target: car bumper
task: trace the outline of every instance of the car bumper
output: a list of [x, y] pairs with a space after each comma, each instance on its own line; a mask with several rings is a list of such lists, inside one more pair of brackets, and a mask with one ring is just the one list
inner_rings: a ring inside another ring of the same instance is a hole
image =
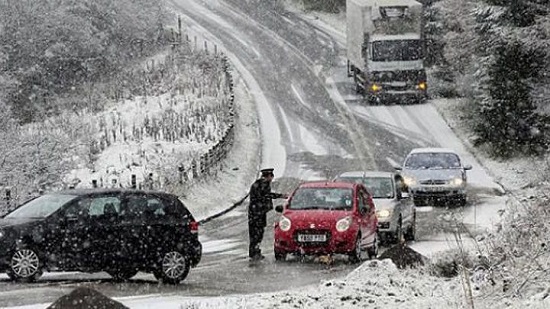
[[435, 186], [431, 187], [415, 187], [410, 189], [410, 193], [415, 197], [426, 198], [454, 198], [454, 197], [458, 198], [463, 197], [466, 193], [465, 188], [459, 187], [448, 187]]
[[386, 220], [378, 218], [378, 231], [381, 232], [395, 232], [396, 230], [396, 223], [391, 220]]
[[310, 255], [335, 254], [345, 254], [355, 250], [355, 243], [357, 234], [357, 230], [349, 230], [345, 232], [330, 232], [326, 231], [327, 237], [327, 241], [323, 242], [299, 242], [297, 239], [297, 235], [301, 232], [293, 231], [284, 232], [277, 229], [275, 232], [274, 251], [278, 253], [292, 253]]
[[196, 267], [199, 263], [201, 261], [202, 255], [202, 245], [201, 243], [197, 241], [193, 246], [191, 246], [188, 252], [189, 258], [191, 263], [191, 267]]

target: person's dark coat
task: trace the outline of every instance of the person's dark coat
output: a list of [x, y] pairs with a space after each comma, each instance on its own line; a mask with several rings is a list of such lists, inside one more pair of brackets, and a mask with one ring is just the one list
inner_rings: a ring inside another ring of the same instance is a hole
[[272, 199], [281, 198], [285, 196], [283, 194], [275, 193], [271, 192], [271, 184], [267, 179], [261, 178], [254, 182], [250, 189], [250, 193], [249, 197], [250, 201], [248, 213], [249, 222], [253, 222], [257, 226], [267, 226], [267, 213], [273, 209], [273, 204]]

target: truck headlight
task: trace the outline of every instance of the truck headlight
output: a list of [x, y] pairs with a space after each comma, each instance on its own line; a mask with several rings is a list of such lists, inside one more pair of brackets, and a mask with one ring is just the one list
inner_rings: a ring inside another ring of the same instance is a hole
[[291, 227], [291, 223], [290, 219], [287, 218], [283, 216], [281, 216], [281, 219], [279, 221], [279, 228], [283, 231], [289, 231]]
[[382, 88], [381, 86], [376, 84], [372, 84], [371, 86], [371, 90], [374, 92], [380, 91]]
[[427, 84], [424, 82], [422, 82], [417, 85], [417, 89], [424, 90], [428, 89], [427, 88]]
[[351, 224], [351, 217], [346, 217], [344, 218], [339, 220], [336, 224], [336, 230], [339, 232], [344, 232], [348, 230], [350, 228]]
[[377, 217], [380, 218], [387, 218], [391, 216], [391, 211], [386, 209], [382, 209], [382, 210], [377, 211]]

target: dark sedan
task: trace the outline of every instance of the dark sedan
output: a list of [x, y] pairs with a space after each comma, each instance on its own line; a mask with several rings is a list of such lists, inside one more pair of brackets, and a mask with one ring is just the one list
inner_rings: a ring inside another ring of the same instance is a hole
[[202, 246], [198, 239], [198, 224], [189, 211], [175, 195], [160, 192], [118, 189], [91, 189], [87, 190], [69, 190], [44, 195], [27, 202], [0, 219], [0, 271], [6, 272], [11, 279], [23, 281], [34, 281], [45, 271], [71, 271], [94, 272], [105, 271], [118, 280], [128, 280], [139, 271], [152, 272], [161, 282], [178, 283], [186, 278], [190, 269], [199, 263], [202, 253]]

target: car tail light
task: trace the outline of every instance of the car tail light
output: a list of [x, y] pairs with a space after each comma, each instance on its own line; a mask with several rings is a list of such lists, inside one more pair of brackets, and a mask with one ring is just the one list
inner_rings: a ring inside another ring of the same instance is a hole
[[192, 234], [198, 234], [199, 227], [199, 223], [195, 221], [191, 221], [189, 224], [189, 227]]

